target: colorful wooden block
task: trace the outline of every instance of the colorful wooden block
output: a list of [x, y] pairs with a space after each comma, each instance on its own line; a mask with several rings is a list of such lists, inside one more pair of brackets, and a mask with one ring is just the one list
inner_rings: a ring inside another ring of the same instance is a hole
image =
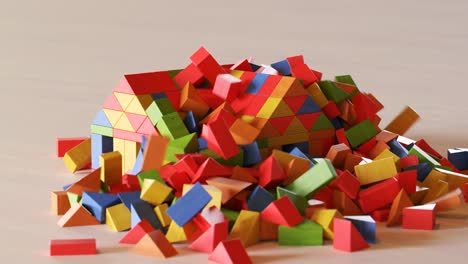
[[353, 148], [354, 148], [366, 142], [375, 136], [376, 136], [377, 132], [374, 126], [370, 121], [367, 119], [352, 127], [345, 131], [345, 134], [349, 142]]
[[166, 212], [169, 206], [165, 203], [157, 205], [154, 209], [154, 211], [160, 222], [163, 227], [165, 227], [169, 226], [172, 221], [172, 219], [168, 216]]
[[292, 227], [302, 222], [303, 218], [299, 212], [291, 201], [287, 196], [284, 196], [276, 200], [271, 203], [261, 212], [260, 217], [265, 220], [269, 221], [275, 224], [282, 226]]
[[260, 212], [264, 210], [267, 206], [275, 200], [274, 196], [266, 190], [260, 186], [257, 186], [250, 194], [247, 200], [247, 206], [248, 210]]
[[225, 71], [212, 56], [204, 47], [201, 47], [190, 57], [191, 61], [211, 84], [215, 84], [216, 78], [219, 74], [224, 74]]
[[229, 264], [227, 263], [236, 264], [251, 264], [252, 262], [250, 258], [240, 240], [236, 239], [234, 240], [226, 240], [219, 243], [218, 245], [209, 256], [208, 259], [213, 262], [221, 264]]
[[89, 192], [84, 192], [81, 201], [82, 205], [101, 223], [103, 223], [107, 220], [105, 219], [106, 213], [106, 208], [120, 203], [120, 199], [115, 195], [105, 193]]
[[58, 222], [58, 225], [61, 227], [86, 226], [84, 225], [97, 225], [101, 223], [97, 220], [97, 219], [93, 217], [91, 213], [84, 208], [81, 204], [77, 203], [73, 205], [72, 205], [70, 209], [62, 216]]
[[140, 199], [148, 202], [154, 205], [158, 205], [163, 203], [169, 196], [172, 192], [172, 189], [163, 182], [153, 179], [144, 179], [143, 184], [141, 191]]
[[49, 252], [50, 256], [56, 256], [77, 255], [93, 255], [97, 253], [96, 246], [96, 239], [56, 239], [50, 240], [49, 247]]
[[210, 178], [206, 180], [207, 184], [208, 184], [217, 188], [222, 191], [222, 198], [221, 203], [223, 204], [230, 200], [233, 197], [243, 190], [247, 188], [252, 185], [252, 183], [238, 180], [221, 177], [213, 177], [215, 178]]
[[159, 171], [163, 163], [169, 141], [169, 139], [165, 137], [156, 135], [150, 135], [146, 144], [144, 151], [142, 167], [142, 171], [145, 171], [153, 169]]
[[330, 185], [339, 190], [343, 192], [349, 197], [352, 199], [356, 199], [360, 190], [360, 185], [361, 185], [358, 179], [352, 174], [348, 171], [346, 170], [340, 173], [339, 173], [335, 180], [330, 183]]
[[325, 158], [326, 158], [330, 159], [334, 167], [341, 169], [343, 168], [345, 161], [346, 157], [351, 151], [349, 147], [345, 144], [336, 144], [338, 145], [333, 145], [328, 152]]
[[278, 245], [297, 246], [312, 246], [323, 245], [323, 231], [322, 226], [309, 220], [305, 220], [297, 225], [293, 227], [279, 226], [278, 231]]
[[106, 225], [108, 225], [113, 231], [118, 232], [119, 232], [127, 230], [131, 228], [131, 215], [130, 210], [122, 203], [120, 203], [113, 206], [108, 207], [106, 210], [106, 221], [105, 219]]
[[402, 214], [402, 227], [405, 229], [429, 230], [433, 230], [435, 226], [436, 208], [436, 204], [426, 204], [428, 205], [423, 205], [408, 207], [404, 208]]
[[158, 257], [166, 258], [174, 256], [178, 254], [177, 250], [171, 244], [160, 230], [156, 230], [148, 233], [144, 235], [138, 243], [132, 248], [131, 253], [140, 255]]
[[64, 154], [63, 160], [67, 168], [73, 173], [81, 169], [91, 163], [91, 140], [92, 139], [88, 138], [72, 148]]
[[145, 219], [152, 225], [154, 229], [158, 230], [162, 230], [162, 226], [159, 220], [155, 214], [154, 215], [153, 207], [148, 203], [144, 201], [140, 201], [136, 202], [133, 202], [130, 209], [131, 213], [131, 225], [132, 229], [134, 227], [143, 220]]
[[364, 213], [369, 213], [375, 210], [383, 207], [389, 204], [393, 201], [400, 191], [401, 187], [398, 182], [394, 177], [374, 185], [360, 192], [359, 197], [359, 203], [361, 208]]
[[219, 243], [228, 239], [228, 234], [229, 222], [225, 221], [213, 225], [194, 241], [190, 244], [189, 248], [198, 251], [208, 253], [212, 253]]
[[113, 151], [115, 152], [103, 153], [100, 158], [101, 172], [100, 180], [109, 185], [114, 184], [121, 184], [122, 180], [121, 178], [122, 174], [122, 155], [117, 151]]
[[450, 162], [459, 170], [467, 170], [468, 168], [468, 149], [459, 148], [457, 149], [448, 149], [447, 152], [447, 157]]
[[88, 137], [78, 137], [74, 138], [57, 138], [56, 142], [57, 156], [58, 157], [64, 157], [65, 153], [69, 151], [71, 149], [84, 141], [88, 139]]
[[223, 99], [227, 102], [231, 102], [236, 98], [237, 98], [239, 94], [241, 91], [243, 85], [240, 79], [237, 78], [230, 74], [221, 74], [216, 77], [216, 79], [213, 88], [212, 93]]
[[58, 191], [54, 192], [51, 192], [51, 212], [55, 215], [62, 215], [66, 213], [70, 208], [70, 205], [68, 197], [66, 191]]
[[364, 164], [355, 166], [354, 170], [357, 178], [360, 181], [361, 185], [364, 185], [377, 182], [388, 179], [397, 175], [397, 170], [393, 158], [389, 157], [390, 158], [385, 158], [380, 160], [376, 160], [369, 163]]
[[370, 244], [374, 244], [377, 242], [376, 237], [376, 223], [372, 217], [368, 215], [359, 215], [355, 216], [345, 216], [345, 219], [351, 221], [358, 231], [366, 241], [366, 242]]
[[125, 234], [119, 242], [119, 243], [124, 244], [135, 244], [139, 242], [143, 236], [150, 232], [155, 230], [153, 226], [145, 219], [141, 221], [133, 227], [132, 227], [130, 231]]
[[398, 114], [385, 128], [385, 130], [392, 132], [396, 134], [403, 135], [419, 120], [419, 116], [411, 107], [407, 106], [406, 106], [403, 111]]
[[323, 236], [328, 239], [333, 240], [334, 236], [333, 229], [333, 220], [336, 218], [343, 218], [343, 217], [339, 211], [335, 209], [332, 209], [318, 208], [311, 213], [310, 220], [318, 224], [322, 227], [323, 231]]
[[300, 215], [304, 215], [305, 211], [305, 210], [309, 205], [308, 206], [308, 201], [305, 197], [301, 196], [298, 195], [293, 192], [286, 189], [278, 186], [276, 189], [277, 199], [278, 199], [284, 196], [287, 196], [294, 205], [297, 210], [302, 214]]
[[391, 207], [388, 218], [387, 222], [387, 226], [389, 226], [400, 225], [402, 221], [402, 212], [403, 208], [408, 207], [410, 207], [414, 205], [408, 196], [405, 190], [403, 189], [402, 189], [394, 200]]
[[[209, 208], [213, 206], [217, 208], [221, 208], [222, 200], [222, 191], [218, 188], [214, 186], [208, 185], [202, 185], [202, 186], [205, 190], [210, 195], [211, 199], [205, 206], [204, 209], [205, 209]], [[195, 185], [189, 184], [184, 184], [183, 188], [182, 195], [184, 195], [191, 190], [194, 186]]]
[[231, 239], [239, 239], [244, 247], [248, 247], [258, 243], [260, 236], [260, 213], [246, 210], [241, 210], [231, 230], [229, 237]]
[[269, 189], [273, 188], [277, 186], [287, 178], [287, 176], [283, 168], [280, 163], [276, 160], [273, 155], [266, 159], [260, 164], [259, 169], [259, 177], [258, 184], [264, 188]]
[[369, 245], [356, 228], [351, 221], [342, 219], [335, 218], [334, 221], [334, 226], [335, 236], [333, 242], [333, 246], [335, 249], [347, 252], [352, 252], [364, 249], [369, 247]]
[[236, 144], [233, 138], [223, 120], [219, 120], [203, 126], [202, 133], [202, 138], [206, 139], [208, 144], [208, 148], [212, 150], [219, 155], [225, 159], [231, 158], [239, 154], [239, 149]]

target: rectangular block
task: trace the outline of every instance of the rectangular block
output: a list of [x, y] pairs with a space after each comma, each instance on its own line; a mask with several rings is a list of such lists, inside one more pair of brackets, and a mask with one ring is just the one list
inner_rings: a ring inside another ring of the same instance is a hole
[[65, 239], [61, 240], [55, 239], [57, 240], [50, 240], [50, 256], [73, 255], [87, 255], [96, 254], [96, 239]]
[[109, 185], [116, 184], [122, 184], [122, 155], [118, 150], [113, 152], [105, 153], [101, 155], [100, 159], [101, 171], [101, 175], [100, 177], [102, 181]]
[[390, 158], [386, 158], [379, 160], [375, 160], [369, 163], [358, 165], [354, 168], [356, 176], [362, 185], [364, 185], [384, 180], [393, 177], [397, 175], [397, 171], [394, 160], [391, 156]]
[[346, 131], [345, 130], [345, 134], [348, 139], [349, 143], [351, 144], [352, 148], [354, 148], [364, 143], [369, 140], [373, 137], [377, 135], [377, 131], [372, 123], [372, 122], [367, 119], [350, 128]]
[[310, 169], [285, 188], [301, 196], [307, 196], [312, 193], [318, 190], [333, 180], [337, 175], [335, 170], [331, 162], [327, 159], [316, 159], [317, 163]]
[[392, 132], [399, 135], [404, 135], [415, 122], [419, 119], [419, 115], [411, 108], [407, 105], [404, 110], [397, 115], [387, 126], [385, 130]]
[[184, 226], [188, 222], [210, 202], [212, 198], [210, 194], [205, 190], [201, 184], [197, 183], [184, 195], [175, 202], [172, 206], [168, 208], [166, 212], [178, 226]]

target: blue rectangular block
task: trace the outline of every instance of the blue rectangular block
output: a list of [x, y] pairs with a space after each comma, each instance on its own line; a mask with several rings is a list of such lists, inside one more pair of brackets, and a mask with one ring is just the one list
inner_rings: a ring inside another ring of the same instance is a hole
[[283, 60], [272, 64], [271, 63], [271, 67], [275, 69], [283, 75], [291, 75], [291, 69], [288, 61], [287, 60]]
[[100, 167], [99, 160], [101, 154], [114, 151], [113, 150], [113, 138], [111, 137], [106, 136], [92, 133], [91, 136], [91, 141], [92, 169], [96, 169]]
[[206, 206], [210, 202], [212, 198], [210, 194], [206, 191], [200, 183], [196, 183], [186, 194], [181, 197], [172, 205], [168, 208], [166, 212], [178, 226], [184, 226], [188, 222]]
[[245, 93], [253, 94], [257, 94], [263, 85], [266, 80], [270, 75], [267, 74], [257, 73], [245, 91]]
[[404, 158], [404, 157], [408, 156], [408, 150], [403, 147], [396, 139], [394, 139], [390, 141], [386, 144], [390, 147], [390, 151], [394, 154], [400, 158]]
[[468, 168], [468, 149], [448, 149], [448, 153], [447, 157], [450, 162], [459, 170], [467, 170]]

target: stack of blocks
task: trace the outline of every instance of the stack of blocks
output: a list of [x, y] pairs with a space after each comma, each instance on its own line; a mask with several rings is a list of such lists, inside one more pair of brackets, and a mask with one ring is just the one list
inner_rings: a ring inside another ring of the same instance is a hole
[[[190, 57], [191, 62], [185, 69], [124, 75], [93, 121], [89, 138], [66, 138], [57, 140], [57, 152], [71, 172], [92, 168], [90, 172], [78, 181], [52, 193], [52, 213], [62, 216], [58, 224], [62, 227], [105, 224], [114, 232], [129, 231], [119, 243], [132, 245], [132, 253], [166, 258], [178, 254], [172, 243], [189, 243], [192, 250], [208, 253], [210, 260], [219, 263], [251, 263], [247, 248], [262, 241], [277, 240], [280, 245], [313, 246], [324, 245], [324, 239], [333, 241], [334, 249], [350, 252], [363, 249], [376, 242], [376, 221], [387, 221], [388, 226], [427, 230], [434, 229], [436, 212], [452, 208], [462, 203], [462, 191], [468, 189], [468, 177], [464, 173], [468, 166], [468, 150], [452, 149], [446, 159], [423, 140], [415, 141], [402, 136], [420, 117], [408, 106], [383, 130], [379, 128], [380, 119], [377, 113], [384, 107], [372, 94], [361, 92], [350, 75], [336, 76], [335, 80], [322, 80], [322, 74], [306, 65], [302, 56], [291, 57], [269, 65], [257, 65], [246, 59], [234, 64], [220, 65], [203, 46]], [[51, 254], [95, 254], [95, 243], [87, 240], [72, 242], [90, 249], [70, 251], [66, 248], [69, 242], [51, 242]]]

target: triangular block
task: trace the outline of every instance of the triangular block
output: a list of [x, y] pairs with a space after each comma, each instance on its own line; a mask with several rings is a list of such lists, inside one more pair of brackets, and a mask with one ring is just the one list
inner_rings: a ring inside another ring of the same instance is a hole
[[295, 78], [292, 80], [294, 80], [284, 96], [284, 97], [299, 96], [303, 95], [307, 95], [307, 91], [305, 90], [303, 86], [299, 81], [299, 80]]
[[129, 113], [125, 113], [131, 125], [135, 132], [136, 131], [137, 131], [143, 123], [147, 117], [146, 114], [144, 115]]
[[251, 186], [251, 183], [223, 177], [215, 177], [206, 180], [207, 184], [216, 187], [222, 191], [222, 202], [223, 204], [230, 200], [233, 197], [243, 190]]
[[273, 112], [272, 111], [271, 118], [279, 117], [290, 116], [291, 116], [295, 114], [283, 100], [280, 100], [278, 104]]
[[252, 262], [240, 240], [227, 240], [219, 243], [215, 249], [210, 255], [208, 259], [211, 261], [221, 264], [251, 264]]
[[289, 107], [294, 113], [298, 113], [298, 112], [303, 106], [306, 101], [307, 97], [308, 98], [310, 97], [306, 95], [299, 95], [301, 96], [296, 96], [284, 97], [283, 100]]
[[279, 135], [283, 135], [284, 133], [288, 128], [294, 117], [295, 116], [291, 115], [289, 116], [271, 118], [268, 122], [275, 128], [276, 132], [277, 131], [281, 134]]
[[351, 221], [358, 231], [366, 241], [367, 243], [374, 244], [377, 242], [376, 237], [376, 223], [374, 219], [370, 216], [368, 215], [358, 215], [354, 216], [345, 216], [345, 219]]
[[58, 222], [58, 225], [61, 227], [85, 226], [88, 225], [99, 225], [100, 223], [97, 219], [92, 216], [91, 213], [86, 210], [81, 204], [77, 203], [75, 203], [62, 217]]
[[107, 109], [119, 111], [123, 111], [123, 110], [114, 94], [112, 94], [106, 101], [103, 106], [103, 109]]
[[304, 102], [301, 106], [299, 110], [298, 109], [297, 114], [306, 114], [320, 112], [321, 110], [320, 108], [314, 100], [309, 96], [308, 95], [306, 99]]
[[297, 115], [296, 118], [300, 120], [303, 125], [307, 130], [311, 130], [314, 125], [319, 117], [320, 117], [321, 113], [317, 112], [318, 113], [314, 113]]
[[139, 128], [138, 127], [137, 133], [147, 135], [159, 135], [159, 133], [154, 126], [151, 121], [148, 117], [146, 117]]
[[351, 221], [336, 218], [334, 221], [334, 234], [333, 247], [338, 250], [349, 252], [357, 251], [363, 249], [367, 248], [369, 246], [362, 236], [354, 226]]
[[304, 133], [307, 133], [308, 131], [303, 125], [301, 121], [295, 117], [293, 119], [286, 130], [284, 131], [284, 135], [292, 135]]
[[137, 97], [134, 95], [124, 93], [114, 92], [114, 94], [117, 99], [117, 100], [124, 111], [125, 111], [132, 101], [133, 100]]
[[113, 127], [115, 126], [120, 119], [124, 112], [115, 110], [107, 109], [103, 109], [103, 111], [108, 119], [112, 126]]
[[292, 227], [301, 223], [304, 219], [291, 201], [287, 196], [284, 196], [279, 199], [273, 202], [269, 205], [261, 212], [260, 217], [263, 219], [276, 224], [289, 227]]
[[412, 206], [414, 205], [408, 196], [404, 189], [402, 189], [393, 202], [390, 210], [389, 215], [387, 222], [387, 226], [389, 226], [400, 225], [402, 221], [402, 212], [403, 208]]
[[106, 127], [112, 127], [112, 125], [106, 115], [102, 109], [101, 111], [99, 111], [92, 123], [94, 125]]
[[194, 250], [202, 252], [211, 253], [216, 247], [220, 242], [226, 240], [228, 236], [229, 221], [223, 221], [225, 222], [218, 223], [213, 225], [206, 231], [194, 241], [192, 243], [189, 247]]
[[135, 114], [142, 115], [146, 115], [145, 109], [154, 101], [150, 95], [140, 95], [133, 99], [125, 110], [125, 112]]
[[101, 187], [100, 174], [101, 176], [101, 170], [100, 168], [93, 171], [76, 182], [67, 189], [67, 192], [73, 193], [81, 197], [83, 192], [99, 192]]
[[143, 238], [135, 245], [131, 251], [132, 253], [140, 255], [160, 257], [166, 258], [171, 257], [178, 254], [176, 250], [160, 230], [156, 230], [150, 232], [143, 236]]
[[117, 122], [114, 127], [116, 129], [124, 130], [126, 131], [135, 132], [135, 130], [132, 125], [126, 114], [123, 114]]

